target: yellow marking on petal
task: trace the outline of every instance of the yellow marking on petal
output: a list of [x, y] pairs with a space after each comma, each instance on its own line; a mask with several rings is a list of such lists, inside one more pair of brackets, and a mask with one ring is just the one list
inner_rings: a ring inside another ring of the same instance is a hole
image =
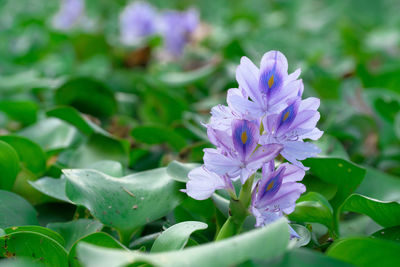
[[271, 76], [268, 81], [268, 85], [270, 89], [273, 85], [274, 83], [274, 75], [271, 75]]
[[266, 191], [268, 191], [273, 187], [274, 183], [274, 181], [271, 181], [267, 187]]
[[247, 138], [247, 133], [245, 130], [241, 135], [241, 140], [243, 144], [246, 144], [248, 137]]
[[290, 114], [290, 111], [287, 111], [284, 116], [283, 118], [283, 122], [287, 120]]

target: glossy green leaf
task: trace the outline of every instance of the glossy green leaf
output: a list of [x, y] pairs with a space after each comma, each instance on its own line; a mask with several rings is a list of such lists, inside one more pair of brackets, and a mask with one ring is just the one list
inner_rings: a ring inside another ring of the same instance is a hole
[[6, 142], [15, 149], [23, 166], [35, 175], [39, 176], [45, 171], [46, 167], [46, 157], [43, 151], [40, 146], [28, 139], [24, 137], [17, 136], [11, 135], [5, 136], [0, 136], [0, 140]]
[[47, 236], [47, 237], [52, 239], [62, 246], [66, 245], [65, 244], [65, 241], [63, 237], [59, 234], [51, 229], [39, 226], [36, 226], [30, 225], [28, 226], [15, 226], [4, 229], [4, 230], [6, 234], [10, 234], [18, 232], [32, 232], [41, 234]]
[[133, 129], [131, 133], [132, 137], [138, 142], [148, 144], [150, 145], [166, 143], [174, 149], [178, 151], [182, 149], [182, 148], [186, 146], [186, 140], [180, 135], [172, 129], [168, 128], [164, 126], [157, 126], [138, 126]]
[[42, 193], [55, 199], [60, 200], [66, 202], [73, 203], [68, 198], [66, 195], [65, 190], [66, 184], [66, 180], [64, 177], [58, 178], [44, 177], [40, 179], [35, 181], [29, 181], [29, 184], [34, 188]]
[[173, 251], [150, 254], [137, 252], [127, 252], [120, 250], [107, 249], [83, 243], [78, 244], [78, 257], [87, 267], [126, 266], [136, 262], [149, 264], [153, 266], [161, 266], [165, 267], [172, 266], [177, 267], [189, 266], [193, 267], [202, 266], [219, 267], [236, 265], [250, 259], [271, 259], [285, 253], [289, 238], [288, 227], [286, 221], [282, 219], [271, 224], [267, 227], [256, 229], [237, 236], [220, 241], [188, 248], [181, 251]]
[[291, 250], [284, 254], [285, 255], [278, 260], [276, 260], [265, 262], [256, 262], [254, 267], [258, 266], [285, 267], [319, 267], [323, 266], [324, 267], [349, 267], [354, 266], [350, 264], [327, 256], [320, 252], [316, 252], [316, 251], [303, 248], [299, 248]]
[[400, 225], [400, 203], [396, 202], [387, 202], [381, 201], [361, 195], [357, 194], [353, 194], [343, 203], [342, 210], [346, 211], [350, 211], [364, 214], [370, 217], [375, 221], [384, 227], [389, 227], [393, 226]]
[[107, 160], [121, 162], [125, 167], [128, 163], [128, 155], [127, 148], [123, 142], [119, 140], [99, 134], [95, 133], [90, 136], [88, 142], [84, 144], [74, 151], [69, 162], [69, 166], [73, 167], [82, 168], [87, 168], [88, 166], [97, 162]]
[[186, 183], [188, 180], [188, 173], [193, 169], [200, 166], [200, 164], [192, 163], [182, 163], [177, 161], [173, 161], [168, 165], [167, 170], [168, 174], [176, 181]]
[[304, 161], [304, 163], [306, 166], [310, 167], [310, 172], [325, 182], [333, 184], [339, 186], [335, 197], [330, 201], [334, 209], [337, 209], [350, 194], [356, 190], [363, 180], [366, 172], [365, 169], [362, 168], [349, 161], [339, 158], [310, 158]]
[[0, 111], [4, 112], [5, 113], [11, 118], [20, 122], [25, 125], [27, 125], [35, 122], [36, 121], [38, 109], [38, 105], [34, 102], [30, 101], [23, 101], [7, 100], [3, 100], [1, 101], [0, 102]]
[[350, 238], [339, 240], [333, 243], [327, 251], [327, 255], [334, 258], [362, 267], [371, 266], [371, 263], [375, 263], [381, 266], [400, 266], [400, 260], [399, 254], [400, 248], [400, 243], [391, 241], [368, 237], [350, 237]]
[[55, 97], [57, 104], [64, 105], [68, 105], [76, 108], [81, 112], [101, 117], [107, 117], [113, 114], [117, 108], [117, 104], [113, 92], [101, 82], [88, 78], [81, 77], [69, 80], [56, 90]]
[[53, 266], [68, 267], [68, 258], [67, 253], [62, 246], [52, 239], [43, 234], [32, 232], [14, 232], [0, 237], [0, 255], [4, 257], [23, 257], [30, 258], [31, 261], [35, 262], [39, 262], [46, 266], [53, 267]]
[[96, 232], [98, 233], [93, 233], [86, 236], [80, 239], [74, 244], [69, 253], [69, 260], [70, 266], [75, 267], [82, 266], [78, 260], [78, 258], [76, 252], [77, 244], [79, 244], [79, 242], [83, 242], [103, 247], [103, 248], [107, 248], [124, 249], [128, 251], [123, 245], [111, 236], [109, 234], [102, 232]]
[[169, 228], [162, 233], [155, 241], [151, 249], [151, 252], [162, 252], [176, 250], [180, 250], [184, 248], [188, 241], [192, 233], [199, 230], [205, 229], [208, 227], [205, 223], [193, 221], [188, 221], [186, 222], [182, 222], [174, 225]]
[[53, 230], [61, 235], [65, 240], [65, 248], [68, 252], [76, 241], [77, 241], [83, 237], [96, 232], [100, 231], [103, 227], [101, 223], [95, 220], [85, 219], [81, 219], [77, 220], [63, 223], [51, 223], [46, 226]]
[[5, 142], [0, 141], [0, 171], [1, 169], [0, 178], [0, 189], [11, 190], [17, 177], [20, 168], [19, 165], [19, 158], [17, 153], [14, 148]]
[[217, 67], [214, 65], [210, 65], [192, 71], [182, 72], [171, 72], [163, 74], [159, 79], [164, 83], [167, 85], [172, 86], [183, 86], [192, 84], [209, 76], [214, 72], [216, 71]]
[[129, 238], [130, 235], [137, 227], [162, 217], [172, 210], [181, 202], [183, 195], [179, 190], [179, 186], [167, 173], [165, 168], [161, 168], [129, 175], [121, 178], [115, 178], [95, 170], [76, 169], [74, 170], [63, 170], [68, 180], [66, 188], [66, 192], [69, 199], [78, 204], [84, 206], [91, 211], [92, 215], [108, 226], [114, 227], [120, 231], [125, 238]]
[[331, 206], [327, 200], [320, 194], [315, 192], [310, 192], [304, 195], [303, 195], [297, 200], [295, 210], [294, 212], [288, 215], [290, 220], [298, 222], [315, 222], [320, 223], [326, 226], [331, 229], [333, 226], [333, 211]]
[[11, 192], [0, 190], [0, 228], [6, 228], [11, 226], [32, 225], [37, 225], [38, 222], [35, 209], [31, 205], [31, 204], [24, 199], [18, 195]]
[[73, 145], [82, 141], [82, 137], [80, 133], [73, 127], [62, 121], [56, 118], [48, 118], [41, 120], [36, 123], [25, 128], [18, 132], [18, 134], [33, 141], [41, 146], [45, 151], [63, 149], [67, 148]]
[[[63, 107], [58, 107], [51, 109], [46, 112], [47, 116], [51, 117], [55, 117], [64, 121], [74, 126], [84, 134], [87, 135], [91, 135], [100, 127], [94, 128], [93, 123], [83, 117], [82, 116], [77, 110], [71, 107], [65, 106], [61, 106]], [[104, 131], [103, 129], [103, 133], [107, 133]]]
[[392, 227], [388, 228], [385, 228], [378, 231], [371, 235], [377, 238], [390, 240], [400, 242], [400, 225]]

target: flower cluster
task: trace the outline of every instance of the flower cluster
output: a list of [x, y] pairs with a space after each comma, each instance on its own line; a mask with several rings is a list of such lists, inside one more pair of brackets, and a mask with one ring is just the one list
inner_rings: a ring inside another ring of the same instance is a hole
[[58, 11], [54, 16], [52, 20], [52, 24], [54, 28], [61, 30], [66, 30], [70, 29], [76, 25], [80, 19], [84, 16], [84, 12], [85, 6], [84, 0], [63, 0]]
[[[251, 177], [253, 182], [255, 173], [261, 169], [261, 178], [254, 180], [251, 203], [249, 210], [256, 218], [256, 226], [259, 227], [274, 221], [285, 214], [293, 212], [296, 201], [305, 190], [305, 186], [297, 182], [302, 180], [307, 169], [300, 161], [319, 153], [319, 149], [313, 144], [304, 142], [305, 139], [317, 140], [324, 133], [315, 127], [320, 117], [318, 110], [319, 104], [319, 99], [313, 97], [302, 99], [303, 89], [302, 79], [298, 79], [300, 73], [300, 69], [288, 75], [288, 65], [286, 57], [280, 51], [269, 51], [262, 57], [260, 69], [255, 66], [248, 58], [243, 57], [236, 71], [236, 77], [239, 87], [228, 91], [227, 98], [227, 106], [219, 105], [211, 109], [211, 120], [206, 126], [209, 139], [216, 148], [208, 148], [204, 150], [204, 165], [191, 171], [189, 175], [186, 191], [188, 195], [195, 199], [202, 200], [210, 197], [216, 190], [225, 189], [233, 196], [237, 196], [232, 182], [239, 180], [242, 185]], [[279, 154], [288, 161], [275, 168], [275, 159]]]
[[180, 56], [191, 35], [199, 24], [199, 16], [197, 11], [192, 9], [182, 12], [174, 10], [167, 10], [159, 13], [148, 3], [139, 1], [130, 4], [120, 13], [120, 22], [121, 42], [126, 45], [133, 45], [138, 43], [147, 37], [157, 34], [163, 36], [165, 49], [173, 56]]

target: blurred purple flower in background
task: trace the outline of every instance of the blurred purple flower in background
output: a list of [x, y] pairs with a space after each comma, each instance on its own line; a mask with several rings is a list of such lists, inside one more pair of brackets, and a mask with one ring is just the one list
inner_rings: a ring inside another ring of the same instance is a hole
[[[270, 223], [281, 217], [294, 211], [296, 201], [305, 190], [305, 186], [297, 182], [302, 180], [305, 174], [306, 167], [299, 161], [317, 155], [320, 151], [318, 147], [313, 144], [304, 142], [305, 139], [318, 140], [324, 133], [315, 127], [321, 115], [317, 110], [320, 103], [319, 99], [312, 97], [302, 100], [303, 88], [302, 80], [298, 78], [300, 74], [300, 69], [288, 75], [288, 63], [286, 58], [280, 51], [269, 51], [262, 57], [260, 70], [247, 58], [243, 56], [236, 72], [236, 77], [239, 87], [228, 90], [227, 99], [228, 106], [219, 105], [212, 108], [210, 122], [206, 125], [209, 141], [217, 147], [204, 149], [204, 166], [190, 172], [186, 191], [188, 195], [196, 199], [204, 199], [211, 196], [217, 189], [228, 189], [231, 196], [236, 197], [231, 183], [239, 178], [242, 185], [262, 167], [262, 177], [252, 187], [252, 199], [249, 211], [256, 217], [256, 226], [259, 227]], [[274, 158], [280, 153], [289, 163], [282, 163], [275, 171], [274, 164]], [[174, 24], [179, 24], [179, 19], [170, 17], [171, 23], [175, 20]], [[292, 236], [298, 235], [291, 229]]]
[[172, 10], [165, 11], [161, 14], [159, 28], [160, 26], [160, 32], [164, 39], [164, 45], [166, 50], [172, 55], [176, 57], [181, 55], [185, 46], [190, 40], [191, 35], [199, 24], [199, 15], [196, 9], [190, 9], [183, 12]]
[[126, 45], [136, 44], [146, 37], [156, 34], [157, 30], [157, 23], [158, 17], [156, 10], [148, 3], [138, 1], [140, 2], [134, 2], [126, 6], [120, 15], [120, 26], [121, 42]]
[[76, 26], [80, 19], [82, 19], [84, 16], [85, 3], [84, 0], [63, 0], [58, 11], [54, 16], [52, 20], [52, 24], [55, 29], [62, 30], [68, 30]]

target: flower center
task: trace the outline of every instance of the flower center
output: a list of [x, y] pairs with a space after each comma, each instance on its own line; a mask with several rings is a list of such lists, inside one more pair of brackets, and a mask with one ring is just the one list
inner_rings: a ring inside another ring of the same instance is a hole
[[271, 75], [271, 76], [268, 81], [268, 85], [269, 89], [271, 89], [274, 83], [274, 75]]
[[247, 138], [247, 133], [245, 130], [241, 135], [241, 140], [243, 144], [246, 144], [248, 137]]

